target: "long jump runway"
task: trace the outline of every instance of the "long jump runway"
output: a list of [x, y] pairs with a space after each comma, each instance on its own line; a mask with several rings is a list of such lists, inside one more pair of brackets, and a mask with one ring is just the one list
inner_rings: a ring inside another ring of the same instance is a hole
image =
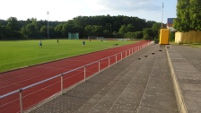
[[[142, 41], [137, 43], [119, 47], [104, 50], [74, 57], [64, 59], [52, 62], [42, 64], [8, 72], [2, 73], [0, 75], [0, 113], [13, 113], [20, 112], [20, 108], [21, 110], [25, 110], [35, 105], [45, 99], [48, 98], [61, 91], [61, 78], [59, 77], [55, 78], [43, 83], [33, 87], [27, 88], [24, 90], [19, 90], [24, 88], [33, 84], [52, 77], [59, 74], [72, 70], [76, 68], [76, 70], [63, 76], [62, 81], [63, 79], [63, 89], [67, 88], [80, 81], [84, 80], [84, 71], [87, 77], [96, 73], [101, 69], [103, 69], [129, 55], [137, 51], [136, 47], [138, 47], [148, 43], [150, 41]], [[20, 91], [4, 97], [4, 95], [16, 90]], [[92, 64], [87, 66], [85, 72], [83, 68], [78, 68], [85, 65], [90, 64], [90, 63], [94, 63]], [[111, 56], [108, 60], [108, 56]], [[100, 61], [95, 64], [96, 61]], [[20, 97], [22, 98], [20, 101]], [[98, 60], [102, 59], [101, 61]]]

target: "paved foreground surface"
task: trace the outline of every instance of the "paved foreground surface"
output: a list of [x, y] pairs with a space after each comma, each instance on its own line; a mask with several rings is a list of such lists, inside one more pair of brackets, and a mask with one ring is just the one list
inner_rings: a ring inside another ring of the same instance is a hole
[[169, 54], [171, 63], [174, 70], [174, 74], [175, 76], [173, 80], [177, 82], [175, 85], [177, 93], [177, 99], [179, 107], [179, 111], [180, 110], [184, 113], [201, 113], [201, 48], [193, 48], [186, 46], [168, 46], [171, 48], [167, 49]]
[[165, 51], [165, 47], [161, 47], [158, 45], [152, 45], [147, 47], [131, 56], [118, 63], [87, 80], [86, 82], [82, 83], [66, 92], [65, 94], [57, 97], [35, 109], [32, 110], [31, 113], [178, 113], [178, 110], [175, 97], [174, 90], [171, 78], [170, 70], [168, 64], [167, 56]]

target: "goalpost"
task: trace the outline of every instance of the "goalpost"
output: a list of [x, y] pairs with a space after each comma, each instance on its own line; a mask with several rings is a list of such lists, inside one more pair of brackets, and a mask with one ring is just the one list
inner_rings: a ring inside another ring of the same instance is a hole
[[69, 32], [68, 35], [68, 39], [79, 39], [79, 33], [73, 33]]

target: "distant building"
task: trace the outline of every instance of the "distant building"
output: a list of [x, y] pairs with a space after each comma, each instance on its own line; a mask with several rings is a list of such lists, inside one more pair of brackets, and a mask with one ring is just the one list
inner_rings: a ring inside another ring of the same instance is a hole
[[167, 21], [167, 29], [170, 29], [170, 31], [174, 31], [176, 30], [172, 27], [174, 26], [173, 23], [175, 18], [168, 18]]

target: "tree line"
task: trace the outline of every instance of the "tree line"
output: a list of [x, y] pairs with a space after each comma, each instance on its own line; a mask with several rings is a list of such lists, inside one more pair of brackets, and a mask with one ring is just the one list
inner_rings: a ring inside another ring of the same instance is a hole
[[[9, 40], [36, 39], [46, 39], [48, 38], [47, 33], [47, 27], [49, 30], [49, 38], [53, 39], [54, 38], [67, 38], [68, 36], [68, 32], [75, 33], [79, 33], [79, 37], [82, 38], [86, 38], [89, 36], [97, 37], [116, 38], [122, 38], [141, 39], [143, 38], [149, 40], [153, 40], [154, 38], [158, 38], [159, 31], [161, 23], [158, 23], [154, 21], [146, 21], [145, 19], [141, 19], [137, 17], [131, 17], [119, 15], [119, 16], [102, 15], [100, 16], [80, 16], [76, 17], [71, 20], [60, 22], [56, 21], [38, 20], [34, 18], [29, 19], [25, 20], [27, 21], [19, 20], [15, 17], [11, 17], [6, 20], [0, 20], [0, 40]], [[47, 23], [49, 23], [49, 29], [47, 24]]]

